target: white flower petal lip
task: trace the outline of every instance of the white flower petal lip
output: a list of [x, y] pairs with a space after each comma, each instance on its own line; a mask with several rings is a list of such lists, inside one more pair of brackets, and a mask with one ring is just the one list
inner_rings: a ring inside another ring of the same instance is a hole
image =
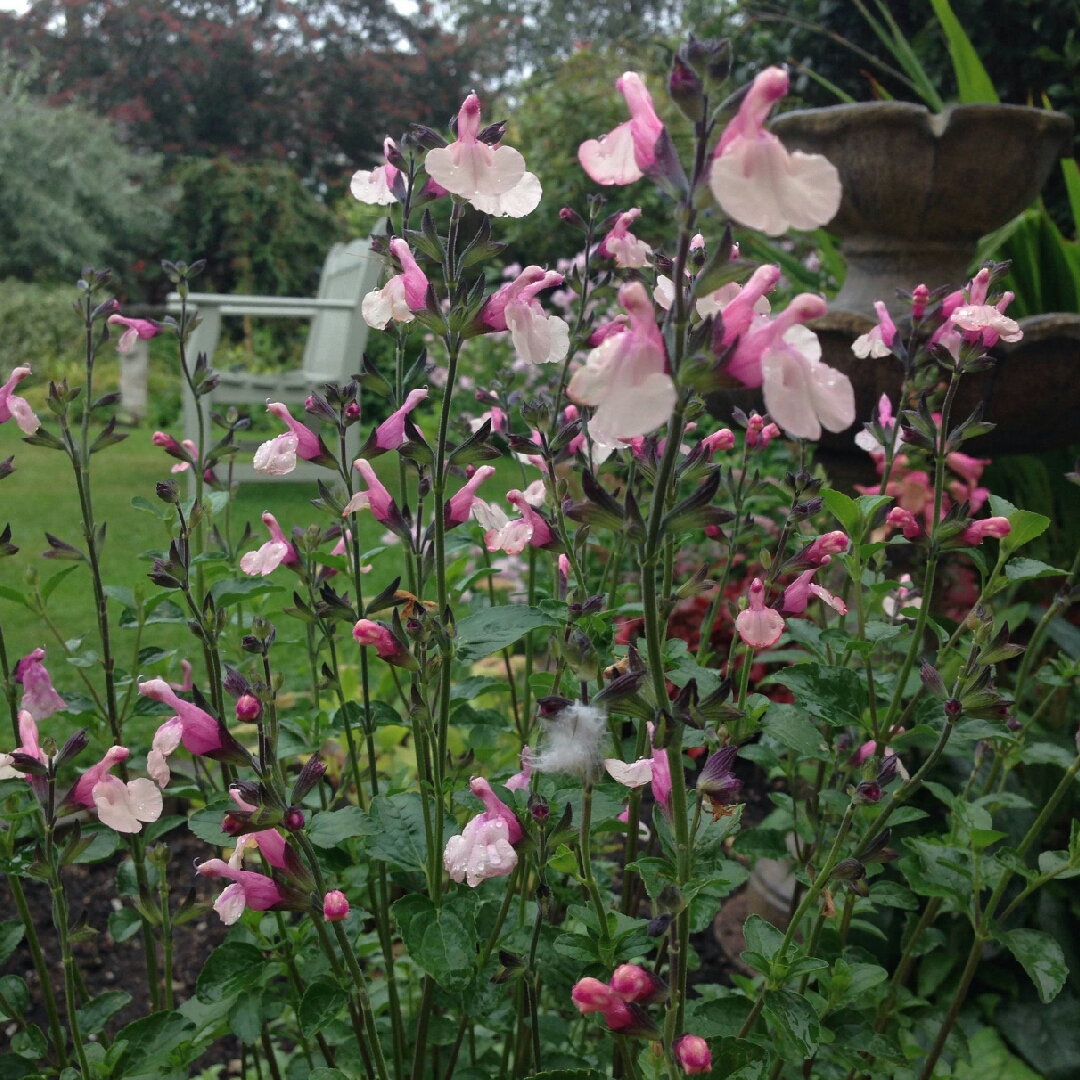
[[597, 183], [605, 186], [629, 184], [641, 179], [645, 175], [636, 164], [633, 134], [630, 121], [626, 121], [599, 139], [590, 139], [580, 145], [578, 153], [579, 161], [586, 173]]
[[818, 440], [821, 435], [821, 426], [812, 404], [810, 384], [806, 365], [788, 349], [769, 350], [762, 358], [763, 392], [767, 409], [775, 422], [791, 437]]
[[476, 195], [469, 200], [475, 208], [494, 217], [507, 217], [518, 218], [526, 216], [538, 207], [542, 194], [542, 188], [538, 177], [530, 172], [526, 172], [518, 183], [509, 191], [501, 195]]
[[219, 915], [224, 925], [229, 926], [235, 924], [242, 915], [246, 907], [245, 895], [242, 886], [236, 882], [227, 886], [218, 897], [213, 904], [214, 909]]
[[350, 183], [350, 192], [355, 199], [368, 205], [388, 205], [394, 203], [396, 199], [386, 179], [385, 167], [380, 167], [373, 170], [358, 170], [354, 173]]
[[296, 469], [299, 440], [295, 434], [284, 433], [262, 444], [255, 453], [253, 461], [254, 470], [268, 475], [287, 475]]
[[1010, 342], [1021, 340], [1023, 335], [1018, 323], [1001, 312], [996, 307], [989, 305], [972, 305], [958, 308], [952, 313], [951, 322], [957, 327], [969, 332], [988, 330], [996, 332], [1003, 341]]
[[450, 192], [471, 200], [475, 197], [499, 196], [509, 193], [522, 179], [526, 173], [525, 161], [520, 152], [509, 146], [492, 147], [480, 142], [465, 143], [457, 142], [447, 147], [430, 150], [425, 158], [425, 168], [432, 180]]
[[842, 192], [838, 171], [824, 156], [799, 152], [789, 153], [777, 137], [763, 132], [755, 137], [739, 136], [711, 163], [710, 187], [721, 208], [738, 222], [774, 236], [782, 234], [790, 228], [809, 230], [828, 223], [839, 209]]
[[643, 786], [652, 780], [653, 764], [651, 758], [644, 758], [632, 763], [626, 763], [618, 759], [609, 758], [604, 761], [605, 769], [614, 780], [624, 786], [633, 789]]
[[245, 553], [240, 562], [240, 568], [247, 576], [266, 576], [273, 572], [278, 567], [288, 554], [288, 545], [284, 543], [271, 541], [264, 544], [256, 551]]

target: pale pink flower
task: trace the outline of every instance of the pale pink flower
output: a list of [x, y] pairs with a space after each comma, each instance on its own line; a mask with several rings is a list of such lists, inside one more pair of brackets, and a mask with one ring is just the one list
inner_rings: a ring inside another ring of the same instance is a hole
[[543, 364], [564, 360], [569, 348], [569, 327], [561, 317], [546, 314], [536, 296], [540, 291], [562, 283], [564, 275], [533, 265], [525, 268], [515, 280], [504, 285], [489, 298], [480, 313], [480, 321], [497, 331], [510, 330], [517, 357], [531, 364]]
[[458, 113], [457, 140], [446, 147], [429, 150], [425, 160], [425, 168], [430, 177], [446, 191], [463, 197], [483, 212], [499, 216], [523, 217], [538, 205], [541, 192], [539, 182], [533, 174], [527, 172], [524, 158], [516, 149], [506, 146], [493, 147], [479, 140], [481, 111], [480, 99], [473, 93], [466, 98]]
[[521, 771], [513, 775], [505, 782], [504, 787], [508, 790], [528, 790], [530, 786], [532, 770], [529, 760], [531, 755], [531, 748], [527, 745], [522, 748], [520, 759]]
[[[225, 748], [221, 727], [215, 718], [197, 706], [180, 698], [164, 679], [156, 678], [139, 683], [138, 689], [140, 694], [165, 704], [175, 710], [176, 715], [159, 729], [154, 741], [154, 747], [166, 757], [181, 744], [193, 755], [212, 756]], [[178, 726], [180, 730], [179, 738], [176, 733]]]
[[329, 922], [338, 922], [347, 919], [350, 912], [350, 906], [347, 898], [344, 893], [339, 890], [333, 890], [324, 895], [323, 910], [324, 919]]
[[625, 1003], [635, 1002], [643, 1004], [650, 1004], [667, 997], [667, 988], [664, 983], [643, 967], [630, 963], [624, 963], [616, 968], [610, 981], [610, 987]]
[[629, 317], [620, 313], [610, 322], [600, 324], [590, 335], [589, 342], [591, 347], [596, 348], [612, 336], [623, 332], [629, 328]]
[[390, 161], [390, 156], [397, 148], [393, 140], [388, 135], [384, 140], [384, 153], [385, 163], [371, 170], [358, 170], [353, 174], [350, 184], [350, 192], [355, 199], [368, 205], [389, 205], [397, 201], [393, 191], [394, 183], [399, 171]]
[[618, 783], [632, 789], [641, 787], [653, 780], [653, 762], [651, 758], [643, 758], [631, 763], [626, 763], [618, 759], [610, 758], [604, 760], [604, 766], [609, 775]]
[[764, 320], [771, 312], [771, 306], [766, 295], [775, 288], [781, 276], [780, 268], [772, 264], [764, 264], [756, 269], [746, 284], [740, 287], [735, 283], [729, 283], [697, 302], [697, 310], [702, 317], [721, 316], [714, 332], [714, 348], [718, 353], [729, 347], [755, 324], [762, 325]]
[[635, 72], [625, 72], [615, 85], [625, 98], [632, 118], [600, 138], [588, 140], [579, 147], [578, 156], [583, 169], [597, 183], [603, 185], [626, 185], [641, 179], [656, 161], [655, 147], [665, 128], [656, 113], [651, 98], [642, 76]]
[[246, 906], [256, 911], [271, 910], [285, 906], [287, 899], [274, 880], [256, 872], [236, 869], [224, 861], [216, 858], [203, 862], [196, 867], [197, 873], [204, 876], [225, 878], [233, 882], [219, 896], [213, 905], [225, 925], [232, 925], [240, 918]]
[[673, 1049], [676, 1060], [684, 1073], [688, 1075], [701, 1074], [711, 1072], [712, 1066], [711, 1052], [705, 1039], [699, 1036], [691, 1034], [685, 1034], [675, 1041]]
[[702, 439], [701, 443], [709, 456], [718, 451], [727, 451], [733, 449], [735, 445], [735, 435], [729, 428], [722, 428]]
[[699, 232], [694, 234], [689, 245], [689, 250], [692, 252], [698, 250], [704, 250], [706, 245], [704, 237], [702, 233]]
[[499, 507], [476, 500], [473, 505], [473, 517], [486, 528], [485, 545], [489, 552], [501, 550], [509, 554], [519, 554], [526, 545], [539, 548], [549, 545], [553, 539], [553, 535], [546, 521], [536, 511], [523, 492], [513, 488], [506, 496], [508, 502], [519, 509], [521, 517], [510, 521]]
[[[229, 860], [229, 865], [236, 870], [242, 868], [243, 860], [248, 850], [257, 849], [269, 865], [277, 869], [286, 870], [289, 864], [286, 857], [288, 844], [286, 839], [277, 829], [266, 829], [237, 836], [236, 846]], [[250, 813], [254, 808], [245, 803], [240, 809]], [[230, 793], [238, 803], [242, 802], [230, 788]]]
[[181, 745], [184, 729], [180, 716], [175, 716], [158, 728], [154, 736], [151, 749], [147, 756], [147, 773], [162, 790], [167, 787], [171, 778], [171, 771], [167, 760]]
[[771, 108], [788, 92], [789, 78], [784, 69], [773, 67], [759, 73], [741, 105], [738, 114], [726, 128], [714, 152], [709, 179], [711, 190], [721, 208], [739, 223], [772, 235], [779, 235], [791, 228], [810, 230], [831, 221], [839, 208], [842, 191], [837, 170], [824, 156], [799, 152], [789, 153], [777, 137], [763, 129]]
[[266, 576], [282, 565], [291, 567], [300, 565], [300, 560], [295, 548], [285, 537], [276, 519], [268, 510], [262, 514], [262, 520], [271, 534], [271, 539], [255, 551], [246, 553], [240, 560], [240, 569], [249, 576]]
[[144, 823], [156, 821], [160, 816], [163, 806], [161, 791], [151, 780], [139, 778], [126, 783], [119, 778], [108, 774], [117, 763], [127, 760], [131, 753], [126, 747], [112, 746], [101, 761], [84, 772], [66, 798], [65, 803], [72, 806], [95, 807], [103, 824], [120, 833], [139, 833]]
[[487, 816], [491, 818], [500, 818], [506, 822], [508, 829], [508, 837], [511, 844], [519, 842], [523, 834], [521, 826], [515, 814], [495, 794], [488, 781], [482, 777], [473, 777], [470, 781], [470, 788], [473, 794], [483, 802]]
[[774, 318], [753, 318], [751, 304], [750, 321], [747, 323], [745, 306], [738, 316], [733, 312], [733, 322], [744, 330], [728, 341], [726, 332], [718, 345], [723, 349], [734, 343], [735, 347], [728, 362], [726, 372], [749, 388], [761, 387], [764, 379], [762, 364], [764, 355], [771, 350], [783, 349], [785, 336], [792, 329], [810, 319], [818, 318], [827, 312], [827, 303], [820, 297], [804, 293], [796, 296], [782, 312]]
[[287, 475], [296, 469], [299, 438], [293, 433], [283, 433], [261, 444], [256, 451], [253, 460], [253, 468], [257, 472], [273, 476]]
[[[892, 448], [895, 453], [900, 444], [902, 435], [900, 427], [895, 422], [891, 404], [887, 395], [883, 394], [879, 400], [878, 407], [878, 423], [887, 435], [891, 433]], [[880, 456], [882, 463], [884, 459], [885, 448], [871, 431], [865, 428], [855, 435], [855, 444], [876, 458]]]
[[297, 439], [296, 454], [304, 460], [311, 461], [318, 459], [325, 453], [318, 436], [305, 425], [293, 417], [287, 407], [283, 403], [271, 402], [267, 400], [267, 412], [286, 424], [292, 433]]
[[162, 328], [156, 323], [147, 319], [129, 318], [116, 313], [108, 317], [107, 324], [121, 325], [126, 328], [121, 334], [117, 342], [117, 353], [124, 354], [130, 352], [138, 339], [148, 340], [160, 333]]
[[666, 814], [670, 816], [672, 809], [672, 787], [671, 768], [668, 752], [665, 748], [657, 748], [652, 744], [655, 737], [655, 725], [650, 721], [647, 725], [649, 742], [651, 749], [652, 774], [651, 779], [651, 788], [654, 799]]
[[652, 252], [651, 246], [630, 233], [630, 225], [641, 216], [641, 209], [635, 207], [618, 215], [611, 229], [602, 240], [597, 250], [601, 256], [613, 259], [619, 268], [641, 268], [649, 265], [649, 257]]
[[405, 418], [422, 402], [428, 397], [428, 390], [424, 388], [410, 390], [405, 402], [375, 429], [366, 452], [371, 455], [375, 449], [381, 452], [398, 449], [407, 439], [405, 432]]
[[469, 820], [462, 833], [449, 839], [444, 850], [444, 866], [452, 880], [459, 883], [465, 880], [471, 889], [490, 878], [509, 875], [517, 865], [518, 857], [509, 839], [509, 824], [504, 818], [482, 813]]
[[14, 417], [17, 425], [24, 434], [33, 435], [40, 426], [40, 422], [25, 399], [14, 394], [15, 387], [32, 372], [29, 365], [22, 365], [13, 369], [8, 379], [0, 388], [0, 425]]
[[847, 606], [841, 598], [835, 596], [823, 587], [813, 583], [813, 577], [820, 567], [814, 567], [804, 571], [785, 590], [782, 600], [781, 611], [786, 614], [801, 614], [806, 608], [812, 595], [834, 608], [841, 615], [847, 615]]
[[60, 710], [66, 708], [66, 703], [53, 687], [48, 672], [42, 663], [46, 654], [44, 648], [37, 648], [17, 662], [14, 673], [15, 682], [23, 686], [20, 708], [30, 713], [35, 721], [40, 722]]
[[472, 510], [476, 497], [476, 491], [483, 482], [496, 473], [494, 467], [487, 465], [480, 465], [465, 485], [448, 500], [445, 507], [444, 520], [447, 528], [453, 528], [467, 521], [472, 515]]
[[395, 519], [396, 506], [391, 495], [378, 478], [367, 459], [359, 458], [354, 461], [353, 466], [362, 476], [367, 485], [367, 490], [359, 492], [352, 496], [342, 513], [343, 517], [365, 508], [370, 509], [376, 520], [385, 524]]
[[962, 532], [960, 538], [964, 543], [974, 546], [980, 545], [986, 537], [1001, 539], [1008, 535], [1011, 530], [1011, 526], [1008, 518], [996, 516], [971, 522]]
[[429, 284], [426, 276], [415, 260], [407, 243], [403, 239], [395, 237], [389, 241], [389, 249], [402, 265], [402, 273], [391, 276], [382, 289], [374, 290], [363, 298], [361, 308], [364, 319], [371, 327], [382, 330], [392, 321], [407, 323], [414, 321], [414, 312], [422, 310], [426, 307]]
[[[1014, 342], [1022, 339], [1023, 335], [1016, 321], [1006, 316], [996, 305], [967, 305], [959, 308], [953, 312], [951, 319], [952, 324], [967, 333], [980, 333], [984, 347], [991, 347], [999, 338], [1007, 342]], [[1006, 293], [1001, 303], [1006, 305], [1012, 298], [1012, 294]]]
[[21, 745], [16, 748], [18, 752], [33, 758], [44, 764], [46, 760], [44, 753], [40, 747], [39, 733], [36, 722], [30, 712], [23, 710], [18, 713], [18, 723]]
[[182, 681], [179, 683], [171, 683], [169, 684], [172, 689], [179, 692], [190, 692], [193, 686], [193, 668], [191, 663], [188, 659], [184, 658], [180, 660], [180, 664], [182, 675]]
[[752, 648], [766, 648], [776, 644], [784, 630], [785, 623], [781, 614], [776, 610], [766, 607], [764, 602], [765, 592], [764, 586], [760, 578], [755, 578], [750, 585], [748, 596], [749, 602], [747, 608], [740, 612], [736, 619], [736, 628], [743, 642]]
[[878, 323], [867, 332], [856, 339], [852, 344], [852, 351], [857, 358], [882, 358], [892, 355], [891, 348], [897, 331], [884, 303], [876, 300], [874, 305], [878, 318]]
[[589, 430], [607, 441], [647, 434], [664, 424], [670, 417], [677, 395], [667, 368], [667, 359], [663, 338], [655, 320], [654, 309], [641, 282], [633, 282], [619, 288], [619, 302], [630, 315], [630, 329], [610, 337], [589, 353], [584, 366], [575, 373], [568, 386], [568, 394], [575, 402], [596, 408]]

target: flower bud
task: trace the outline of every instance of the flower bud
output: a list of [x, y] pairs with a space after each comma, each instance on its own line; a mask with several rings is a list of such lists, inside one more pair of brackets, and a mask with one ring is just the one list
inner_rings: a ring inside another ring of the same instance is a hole
[[920, 677], [923, 683], [930, 692], [940, 700], [945, 700], [947, 693], [942, 678], [937, 671], [927, 660], [923, 659], [920, 665]]
[[675, 54], [669, 77], [668, 89], [670, 97], [686, 118], [692, 122], [700, 121], [704, 115], [704, 98], [702, 81], [682, 56]]
[[677, 1039], [673, 1047], [675, 1058], [683, 1072], [690, 1075], [710, 1072], [712, 1067], [711, 1053], [705, 1039], [697, 1035], [687, 1034]]
[[286, 810], [282, 823], [285, 829], [291, 832], [297, 832], [304, 828], [305, 820], [302, 810], [299, 807], [293, 806]]
[[929, 292], [928, 287], [924, 284], [920, 284], [914, 290], [912, 296], [912, 316], [913, 320], [917, 321], [921, 319], [925, 313], [929, 298]]
[[56, 758], [55, 768], [59, 769], [68, 761], [79, 755], [88, 745], [87, 729], [83, 728], [72, 734], [61, 748]]
[[550, 806], [547, 799], [534, 792], [530, 794], [528, 802], [528, 810], [534, 821], [540, 823], [546, 821], [550, 815]]
[[654, 938], [663, 936], [667, 931], [672, 921], [672, 915], [669, 913], [662, 913], [655, 918], [649, 921], [646, 931], [648, 937]]
[[830, 880], [853, 880], [865, 877], [865, 868], [859, 860], [854, 858], [847, 858], [838, 862], [830, 874]]
[[345, 407], [344, 414], [345, 420], [347, 425], [351, 425], [361, 420], [361, 408], [358, 402], [352, 401]]
[[629, 963], [625, 963], [616, 969], [610, 983], [611, 988], [623, 1001], [649, 1004], [667, 999], [668, 987], [643, 967]]
[[944, 708], [947, 721], [954, 722], [959, 719], [963, 713], [963, 706], [961, 702], [955, 698], [951, 698], [945, 702]]
[[570, 225], [584, 232], [587, 231], [587, 226], [583, 218], [575, 211], [569, 207], [562, 207], [559, 212], [560, 219]]
[[345, 920], [348, 916], [350, 911], [350, 905], [344, 893], [339, 890], [332, 890], [324, 896], [323, 910], [324, 918], [330, 922], [337, 922]]
[[294, 785], [291, 797], [293, 804], [300, 804], [320, 781], [326, 771], [326, 767], [317, 756], [312, 756], [304, 765]]
[[262, 712], [262, 706], [258, 699], [251, 693], [245, 693], [238, 700], [236, 706], [236, 715], [238, 722], [251, 723], [258, 720]]
[[899, 772], [899, 757], [895, 754], [890, 754], [885, 758], [875, 779], [876, 783], [883, 788], [896, 779]]
[[875, 781], [864, 780], [857, 785], [854, 793], [853, 802], [857, 805], [874, 805], [881, 801], [883, 793], [881, 788]]

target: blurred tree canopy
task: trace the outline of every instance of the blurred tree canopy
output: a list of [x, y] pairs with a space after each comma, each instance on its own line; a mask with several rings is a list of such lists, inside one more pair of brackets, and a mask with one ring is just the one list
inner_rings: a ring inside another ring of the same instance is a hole
[[33, 88], [57, 104], [76, 101], [119, 123], [131, 144], [170, 155], [227, 155], [244, 160], [284, 159], [306, 179], [333, 182], [379, 153], [384, 132], [400, 133], [410, 120], [442, 124], [452, 115], [473, 75], [473, 59], [478, 56], [479, 32], [446, 33], [426, 7], [414, 18], [404, 17], [386, 0], [34, 0], [24, 15], [0, 15], [0, 46], [18, 58], [35, 58]]

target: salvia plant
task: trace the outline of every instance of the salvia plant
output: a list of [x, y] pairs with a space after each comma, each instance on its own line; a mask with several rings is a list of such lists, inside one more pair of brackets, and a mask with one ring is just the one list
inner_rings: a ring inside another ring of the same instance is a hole
[[[257, 449], [256, 469], [285, 476], [302, 460], [321, 466], [312, 525], [286, 528], [265, 512], [266, 543], [233, 518], [233, 463], [249, 417], [217, 414], [193, 442], [153, 436], [176, 464], [133, 505], [161, 523], [148, 581], [105, 584], [92, 481], [99, 454], [122, 439], [93, 380], [106, 343], [164, 334], [176, 341], [178, 370], [196, 399], [216, 385], [208, 359], [187, 349], [199, 316], [187, 298], [201, 263], [165, 263], [179, 314], [160, 323], [126, 317], [110, 294], [108, 271], [85, 270], [75, 307], [86, 333], [85, 383], [49, 385], [44, 423], [15, 389], [30, 370], [19, 367], [0, 391], [0, 422], [14, 419], [30, 444], [69, 461], [82, 535], [47, 538], [46, 558], [72, 564], [1, 597], [35, 611], [50, 645], [16, 661], [0, 641], [0, 666], [14, 749], [3, 757], [1, 855], [17, 918], [0, 924], [4, 957], [25, 939], [37, 978], [0, 977], [0, 1008], [12, 1026], [2, 1075], [104, 1078], [185, 1076], [217, 1039], [229, 1039], [246, 1077], [390, 1080], [635, 1078], [928, 1077], [951, 1074], [981, 1016], [968, 996], [982, 958], [1012, 956], [1047, 1003], [1068, 978], [1054, 935], [1030, 926], [1037, 891], [1080, 872], [1080, 830], [1066, 819], [1080, 757], [1056, 717], [1075, 690], [1079, 664], [1048, 649], [1076, 592], [1080, 558], [1066, 572], [1018, 554], [1049, 522], [989, 494], [966, 444], [992, 425], [954, 409], [961, 380], [993, 363], [987, 349], [1020, 333], [995, 285], [1007, 268], [990, 264], [962, 287], [892, 297], [854, 354], [903, 371], [900, 399], [883, 398], [857, 437], [880, 477], [856, 499], [828, 486], [807, 443], [857, 422], [851, 382], [825, 363], [810, 322], [827, 309], [813, 294], [771, 307], [782, 271], [739, 258], [731, 223], [773, 234], [825, 225], [840, 205], [839, 177], [827, 159], [788, 151], [762, 126], [789, 84], [778, 68], [731, 92], [729, 43], [689, 39], [674, 59], [667, 91], [693, 131], [682, 161], [638, 73], [618, 80], [630, 119], [578, 149], [582, 168], [608, 190], [647, 178], [669, 196], [673, 226], [662, 249], [633, 235], [637, 211], [597, 197], [560, 213], [580, 252], [561, 270], [512, 267], [499, 284], [497, 217], [527, 215], [541, 200], [540, 182], [471, 93], [447, 132], [414, 126], [351, 185], [357, 199], [387, 207], [385, 284], [363, 299], [363, 317], [393, 340], [395, 363], [310, 394], [302, 421], [273, 401], [267, 410], [285, 429]], [[133, 999], [122, 987], [91, 997], [75, 953], [107, 928], [86, 922], [70, 866], [114, 867], [123, 907], [108, 919], [112, 939], [142, 942], [147, 995], [126, 1027], [116, 1017]], [[703, 949], [719, 912], [745, 897], [765, 864], [782, 867], [784, 909], [746, 915], [727, 976], [711, 975]], [[179, 1000], [172, 977], [177, 929], [198, 918], [225, 924], [188, 1000]], [[92, 645], [68, 638], [49, 613], [50, 593], [71, 572], [88, 578], [96, 624]], [[761, 388], [765, 408], [714, 429], [705, 400], [734, 387]], [[180, 682], [153, 641], [155, 623], [184, 622], [194, 641]], [[486, 334], [505, 340], [506, 365], [479, 389], [463, 367]], [[1017, 606], [1018, 589], [1054, 577], [1049, 607]], [[42, 937], [31, 901], [47, 885], [55, 935]], [[60, 696], [44, 660], [67, 660], [78, 686]], [[171, 855], [181, 827], [198, 839], [195, 866]], [[1002, 611], [1033, 617], [1017, 644]]]

